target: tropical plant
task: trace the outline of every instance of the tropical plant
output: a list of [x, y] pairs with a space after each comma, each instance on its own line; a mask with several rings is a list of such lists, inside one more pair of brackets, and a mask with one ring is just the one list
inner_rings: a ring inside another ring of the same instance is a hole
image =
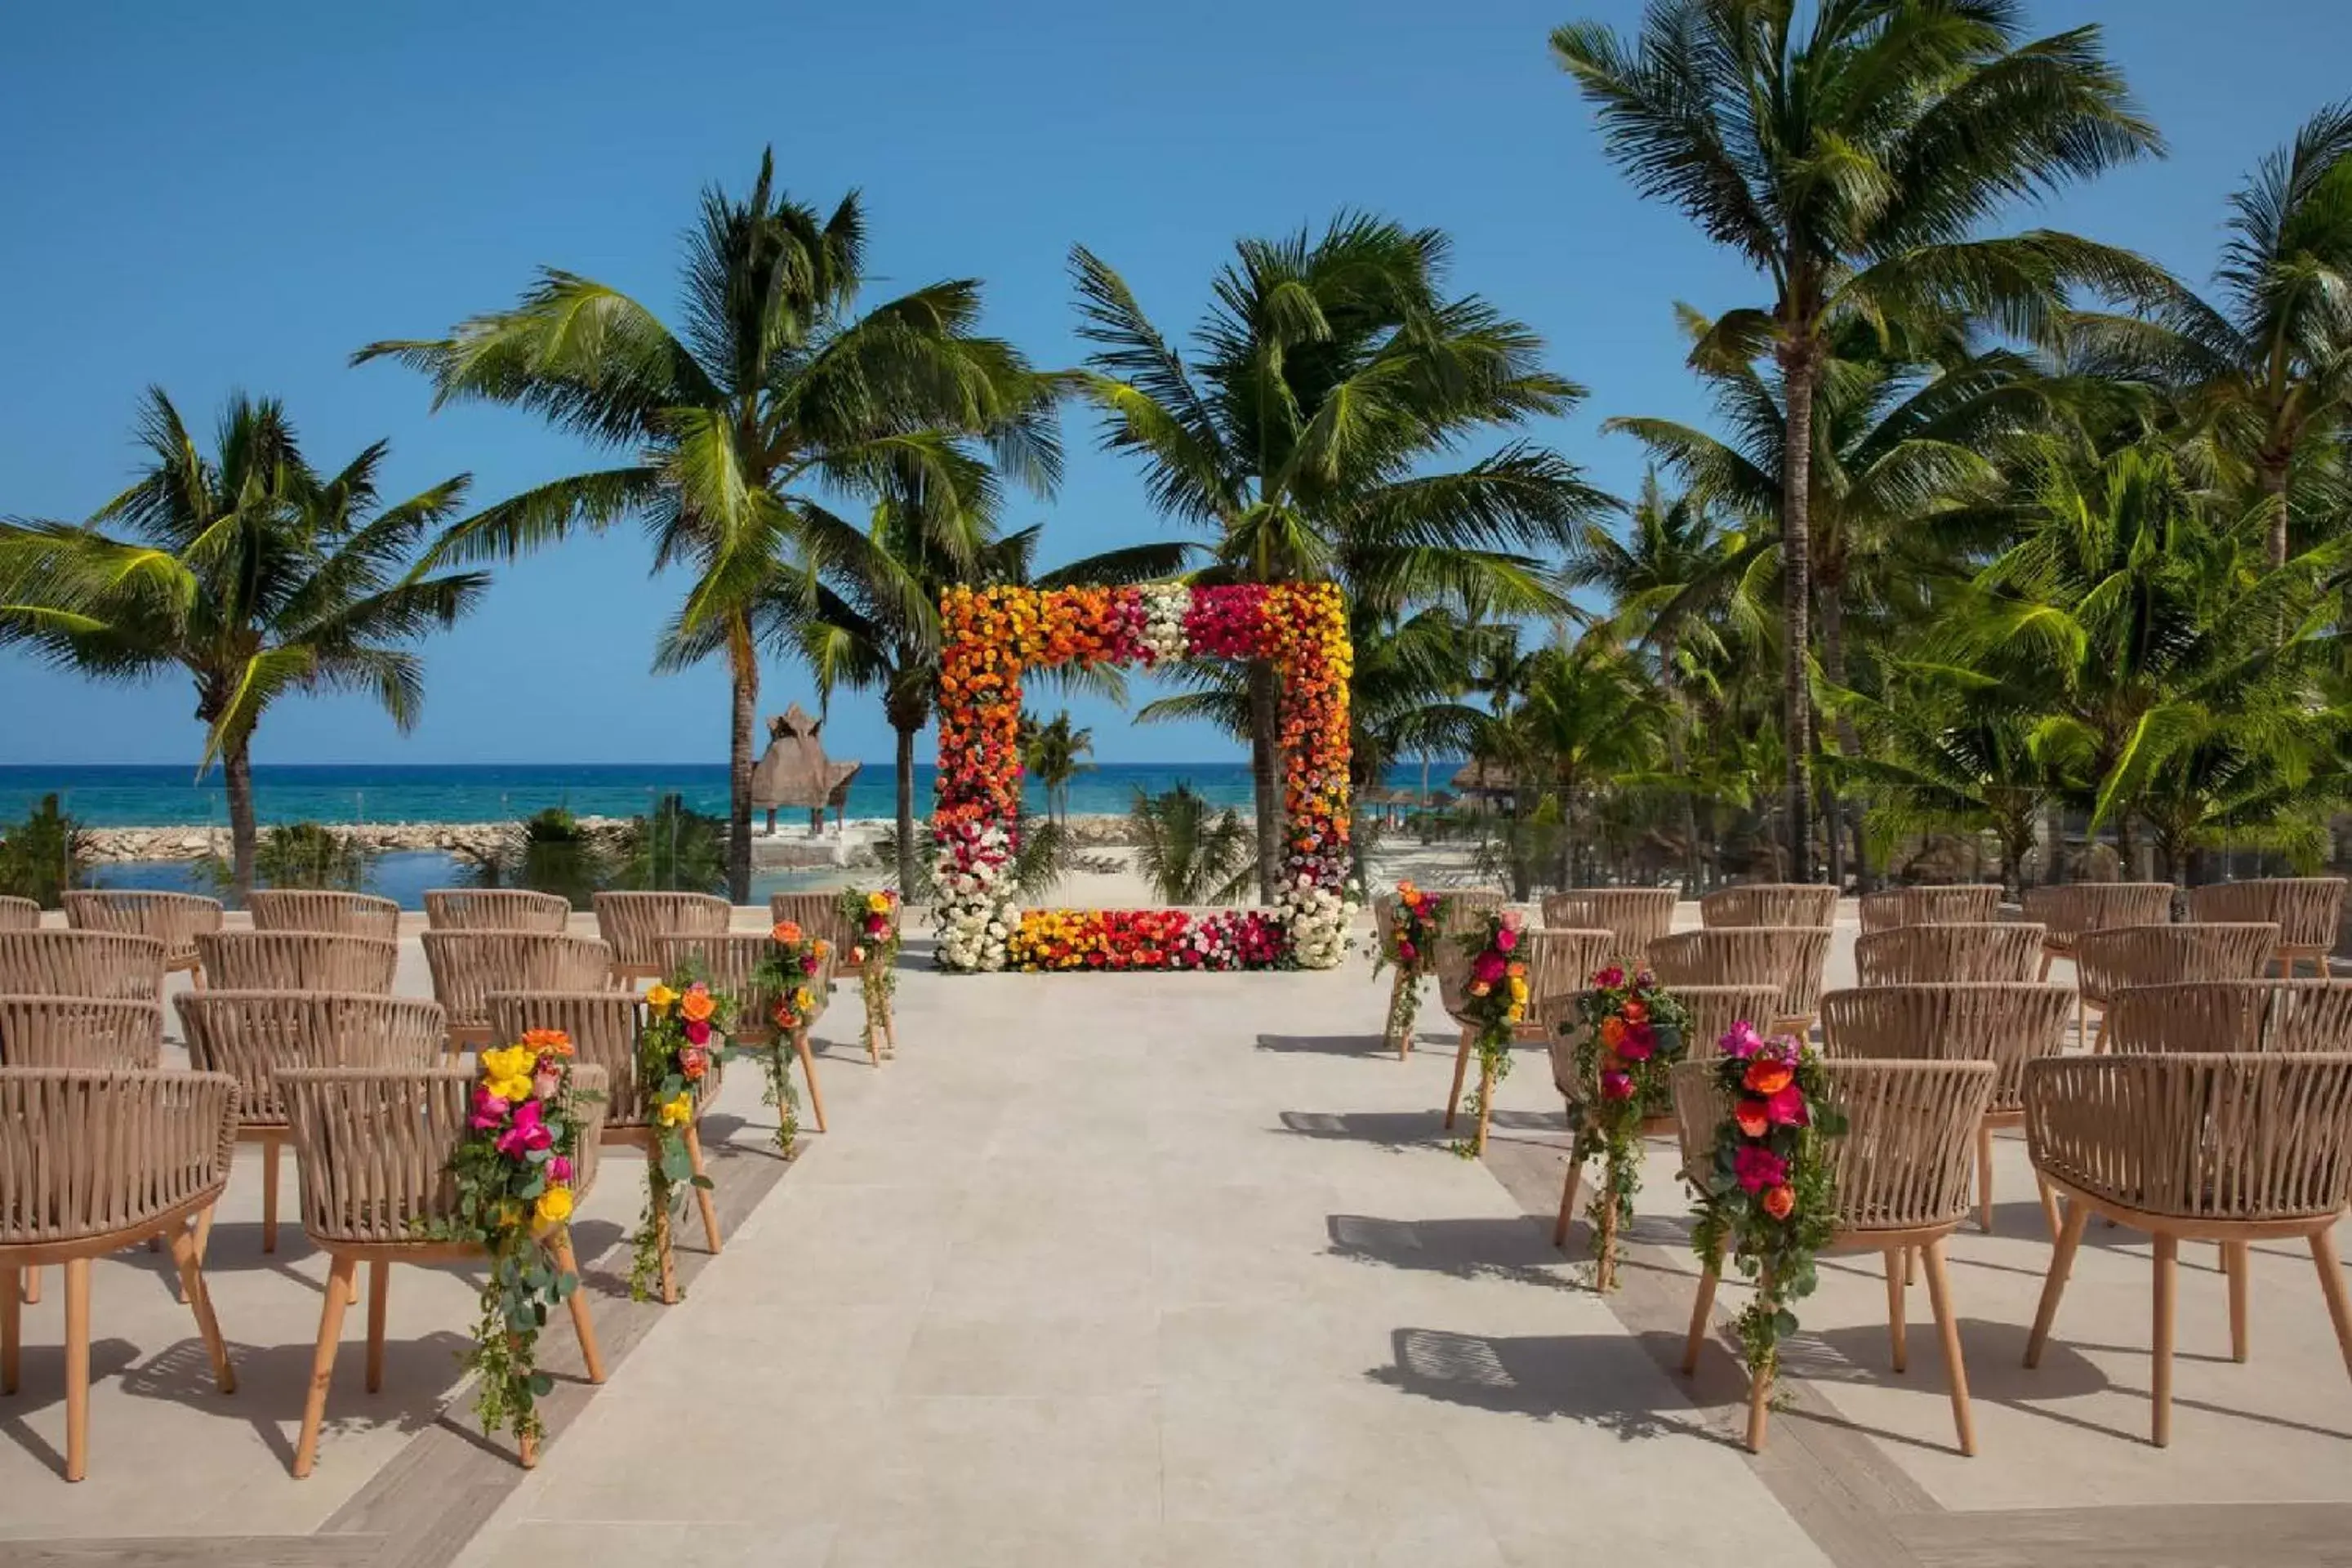
[[1078, 773], [1091, 770], [1092, 764], [1079, 760], [1092, 753], [1093, 740], [1091, 729], [1073, 726], [1069, 713], [1064, 709], [1050, 721], [1039, 722], [1034, 714], [1023, 714], [1020, 742], [1024, 769], [1039, 782], [1045, 792], [1049, 817], [1057, 823], [1067, 825], [1069, 785]]
[[272, 703], [294, 691], [352, 690], [373, 694], [403, 731], [414, 726], [423, 700], [423, 662], [402, 645], [454, 622], [478, 600], [488, 578], [472, 571], [430, 575], [411, 562], [427, 532], [446, 524], [462, 505], [470, 480], [457, 475], [397, 504], [380, 504], [379, 475], [390, 447], [378, 441], [332, 476], [312, 470], [278, 402], [234, 395], [221, 414], [213, 455], [203, 454], [164, 392], [151, 387], [137, 435], [146, 463], [137, 480], [81, 526], [58, 522], [0, 522], [0, 644], [25, 643], [58, 664], [105, 679], [143, 680], [176, 666], [193, 677], [205, 737], [201, 766], [222, 765], [232, 835], [231, 889], [239, 900], [253, 888], [257, 842], [249, 753], [258, 721]]
[[[363, 888], [375, 855], [350, 836], [314, 821], [273, 825], [262, 831], [253, 864], [257, 887], [358, 891]], [[233, 887], [234, 868], [213, 855], [195, 863], [198, 879], [221, 888]]]
[[759, 611], [830, 565], [865, 562], [874, 549], [865, 531], [833, 510], [832, 497], [896, 498], [903, 506], [951, 518], [990, 510], [1000, 471], [1043, 491], [1059, 477], [1059, 447], [1050, 412], [1057, 384], [1034, 374], [1011, 344], [980, 334], [981, 284], [965, 279], [930, 284], [857, 315], [855, 305], [866, 273], [865, 215], [854, 193], [825, 216], [775, 189], [772, 152], [745, 198], [709, 189], [686, 249], [684, 331], [676, 334], [647, 308], [615, 289], [576, 274], [547, 268], [513, 309], [462, 321], [445, 339], [376, 342], [354, 358], [394, 357], [432, 377], [436, 405], [477, 399], [518, 405], [625, 458], [620, 466], [568, 477], [516, 495], [448, 532], [436, 548], [436, 558], [509, 558], [634, 514], [652, 536], [656, 568], [684, 564], [695, 579], [659, 647], [656, 667], [673, 669], [717, 656], [727, 659], [731, 698], [726, 890], [739, 904], [749, 897]]
[[1180, 780], [1172, 789], [1154, 795], [1137, 788], [1129, 819], [1137, 847], [1132, 868], [1155, 891], [1161, 903], [1181, 906], [1223, 903], [1238, 897], [1252, 879], [1254, 848], [1251, 833], [1233, 809], [1214, 807], [1187, 783]]
[[1655, 0], [1631, 44], [1601, 23], [1571, 24], [1552, 34], [1552, 52], [1596, 110], [1608, 152], [1643, 195], [1668, 200], [1770, 280], [1770, 302], [1718, 317], [1693, 355], [1696, 363], [1721, 368], [1771, 356], [1784, 391], [1782, 504], [1784, 806], [1792, 874], [1811, 879], [1810, 682], [1813, 406], [1836, 326], [1849, 320], [1920, 329], [1979, 319], [2026, 335], [2048, 332], [2079, 285], [2128, 297], [2154, 297], [2165, 280], [2132, 256], [2046, 228], [1995, 239], [1976, 233], [2006, 203], [2158, 150], [2157, 132], [2133, 110], [2121, 74], [2104, 59], [2095, 26], [2022, 43], [2011, 0], [1844, 0], [1801, 8], [1796, 0]]
[[[1083, 338], [1093, 345], [1085, 390], [1103, 413], [1102, 444], [1141, 460], [1153, 505], [1175, 521], [1206, 531], [1213, 562], [1202, 581], [1332, 580], [1376, 616], [1444, 599], [1507, 613], [1555, 613], [1561, 605], [1538, 553], [1565, 544], [1604, 501], [1559, 454], [1517, 438], [1465, 467], [1441, 471], [1440, 461], [1473, 439], [1570, 409], [1582, 392], [1540, 365], [1541, 339], [1475, 295], [1447, 296], [1445, 237], [1361, 215], [1341, 214], [1319, 235], [1244, 240], [1213, 282], [1214, 304], [1195, 333], [1192, 363], [1150, 321], [1121, 276], [1083, 246], [1072, 251]], [[1269, 663], [1254, 661], [1246, 671], [1260, 896], [1270, 900], [1281, 858], [1276, 676]]]
[[64, 891], [87, 885], [90, 855], [88, 836], [79, 820], [61, 810], [59, 796], [51, 792], [22, 821], [0, 827], [0, 895], [32, 900], [46, 909], [60, 908]]
[[633, 817], [620, 833], [611, 876], [617, 887], [645, 890], [676, 890], [711, 893], [729, 892], [730, 880], [728, 825], [716, 817], [687, 806], [679, 795], [663, 795], [650, 815]]
[[543, 809], [511, 826], [495, 852], [464, 868], [468, 884], [487, 888], [507, 887], [559, 894], [581, 910], [592, 907], [593, 892], [608, 884], [613, 874], [605, 844], [581, 826], [573, 813], [561, 806]]
[[[1066, 831], [1045, 817], [1024, 814], [1020, 821], [1017, 847], [1005, 880], [1010, 897], [1034, 904], [1059, 884], [1074, 857], [1074, 847]], [[904, 894], [904, 902], [937, 903], [940, 895], [928, 847], [934, 840], [928, 818], [915, 826], [913, 845], [902, 841], [895, 826], [885, 826], [877, 836], [870, 850], [875, 865], [897, 868], [911, 858], [915, 868], [911, 889]]]

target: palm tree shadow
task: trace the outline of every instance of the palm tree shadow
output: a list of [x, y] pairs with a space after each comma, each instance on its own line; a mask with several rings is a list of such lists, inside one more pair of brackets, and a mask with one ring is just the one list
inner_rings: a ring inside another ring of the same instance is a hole
[[1434, 1110], [1401, 1112], [1312, 1112], [1286, 1110], [1278, 1113], [1283, 1131], [1294, 1135], [1322, 1140], [1368, 1143], [1393, 1153], [1433, 1148], [1443, 1134], [1442, 1116]]
[[1313, 1054], [1356, 1057], [1385, 1056], [1392, 1049], [1379, 1035], [1299, 1036], [1261, 1034], [1256, 1037], [1255, 1048], [1262, 1051], [1287, 1054]]
[[1548, 1289], [1568, 1289], [1576, 1288], [1541, 1221], [1528, 1217], [1402, 1221], [1339, 1213], [1327, 1217], [1330, 1255], [1367, 1264], [1443, 1274], [1463, 1279], [1498, 1279]]
[[1726, 1444], [1729, 1438], [1711, 1427], [1659, 1373], [1642, 1345], [1623, 1334], [1492, 1337], [1424, 1328], [1401, 1328], [1392, 1331], [1393, 1364], [1367, 1370], [1367, 1380], [1420, 1398], [1540, 1421], [1567, 1419], [1612, 1433], [1626, 1441], [1685, 1436]]

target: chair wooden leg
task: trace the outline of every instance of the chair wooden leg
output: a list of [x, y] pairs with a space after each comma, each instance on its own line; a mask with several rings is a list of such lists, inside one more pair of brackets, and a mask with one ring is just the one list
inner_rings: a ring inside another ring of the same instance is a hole
[[[603, 1384], [606, 1376], [585, 1289], [576, 1285], [570, 1296], [568, 1305], [575, 1333], [581, 1348], [585, 1373], [591, 1384]], [[577, 1279], [579, 1271], [568, 1227], [559, 1227], [551, 1233], [549, 1247], [559, 1269]]]
[[1563, 1247], [1567, 1240], [1580, 1188], [1580, 1173], [1587, 1153], [1580, 1138], [1572, 1143], [1567, 1160], [1562, 1196], [1553, 1237], [1554, 1247]]
[[2159, 1231], [2155, 1237], [2151, 1440], [2158, 1447], [2169, 1446], [2176, 1314], [2178, 1237]]
[[42, 1269], [37, 1266], [26, 1268], [23, 1298], [24, 1303], [37, 1305], [42, 1301]]
[[191, 1306], [214, 1369], [217, 1387], [223, 1394], [235, 1394], [236, 1385], [234, 1372], [212, 1303], [196, 1260], [193, 1233], [184, 1225], [175, 1225], [170, 1228], [168, 1238], [181, 1281], [183, 1294]]
[[65, 1376], [67, 1394], [67, 1444], [66, 1479], [77, 1482], [84, 1479], [87, 1469], [89, 1373], [89, 1301], [91, 1262], [85, 1257], [65, 1262]]
[[364, 1388], [370, 1394], [380, 1392], [382, 1384], [389, 1280], [392, 1264], [386, 1259], [375, 1258], [368, 1262], [368, 1301]]
[[19, 1269], [13, 1266], [0, 1267], [0, 1395], [12, 1395], [17, 1392], [20, 1368], [21, 1308]]
[[2054, 960], [2054, 954], [2045, 948], [2041, 953], [2039, 969], [2037, 976], [2038, 982], [2046, 983]]
[[1949, 1384], [1950, 1397], [1959, 1447], [1964, 1456], [1975, 1456], [1976, 1443], [1962, 1350], [1949, 1289], [1944, 1239], [1940, 1237], [1926, 1247], [1924, 1261], [1931, 1303], [1937, 1322]]
[[1894, 1248], [1884, 1253], [1887, 1296], [1892, 1370], [1899, 1373], [1907, 1372], [1906, 1290], [1903, 1280], [1903, 1267], [1897, 1258], [1908, 1249]]
[[2310, 1245], [2336, 1338], [2348, 1372], [2352, 1372], [2352, 1300], [2347, 1295], [2331, 1229], [2322, 1229], [2312, 1234]]
[[1994, 1145], [1993, 1130], [1990, 1122], [1980, 1122], [1977, 1133], [1977, 1178], [1980, 1230], [1989, 1236], [1993, 1231], [1993, 1203], [1994, 1190], [1992, 1163]]
[[2055, 1193], [2047, 1181], [2037, 1173], [2037, 1181], [2047, 1236], [2054, 1244], [2060, 1234], [2063, 1223]]
[[2067, 1205], [2024, 1357], [2024, 1365], [2031, 1370], [2039, 1364], [2090, 1215], [2087, 1205], [2078, 1203]]
[[706, 1235], [708, 1251], [715, 1257], [722, 1250], [722, 1239], [716, 1210], [713, 1189], [699, 1183], [708, 1182], [707, 1166], [697, 1124], [690, 1122], [685, 1128], [684, 1138], [690, 1160], [693, 1175], [698, 1180], [694, 1191]]
[[1447, 1108], [1443, 1125], [1449, 1130], [1454, 1126], [1475, 1036], [1473, 1030], [1465, 1027], [1461, 1032]]
[[343, 1316], [357, 1279], [357, 1258], [340, 1254], [333, 1258], [322, 1299], [321, 1316], [299, 1437], [291, 1471], [297, 1479], [306, 1478], [311, 1473], [339, 1345]]
[[2232, 1359], [2242, 1364], [2249, 1357], [2250, 1244], [2241, 1241], [2225, 1243], [2222, 1249], [2228, 1286]]
[[1712, 1305], [1719, 1278], [1722, 1259], [1719, 1255], [1705, 1260], [1697, 1287], [1681, 1370], [1686, 1376], [1695, 1373], [1708, 1327]]
[[2091, 1055], [2105, 1055], [2106, 1048], [2106, 1039], [2108, 1028], [2108, 1018], [2106, 1010], [2103, 1008], [2093, 1038], [2091, 1048]]
[[821, 1133], [826, 1131], [827, 1124], [822, 1094], [806, 1030], [794, 1032], [793, 1041], [808, 1089], [815, 1128]]
[[[1746, 1446], [1750, 1453], [1760, 1453], [1765, 1441], [1774, 1375], [1770, 1371], [1751, 1377]], [[1769, 1291], [1772, 1270], [1768, 1266], [1759, 1274], [1759, 1291]]]
[[277, 1249], [278, 1220], [279, 1167], [278, 1139], [265, 1139], [260, 1143], [263, 1169], [263, 1219], [262, 1249], [265, 1254], [274, 1254]]

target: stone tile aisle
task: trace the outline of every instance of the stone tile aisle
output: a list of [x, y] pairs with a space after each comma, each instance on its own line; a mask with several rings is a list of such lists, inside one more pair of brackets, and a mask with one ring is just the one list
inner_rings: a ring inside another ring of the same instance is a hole
[[[667, 1315], [461, 1559], [473, 1568], [566, 1560], [770, 1564], [1549, 1564], [1579, 1560], [1814, 1564], [1824, 1560], [1739, 1456], [1702, 1426], [1687, 1401], [1486, 1171], [1444, 1152], [1437, 1128], [1452, 1050], [1431, 1041], [1405, 1066], [1376, 1048], [1381, 998], [1357, 958], [1334, 976], [945, 978], [912, 973], [901, 991], [901, 1053], [742, 1226], [683, 1308]], [[1501, 1105], [1549, 1109], [1538, 1057], [1528, 1053]], [[835, 1080], [869, 1069], [838, 1054], [826, 1067]]]

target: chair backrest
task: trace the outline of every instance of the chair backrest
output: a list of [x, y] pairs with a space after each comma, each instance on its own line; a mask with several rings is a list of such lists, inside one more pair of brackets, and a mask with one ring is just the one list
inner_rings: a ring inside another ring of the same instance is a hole
[[210, 984], [225, 989], [352, 992], [389, 994], [394, 985], [398, 958], [397, 943], [390, 940], [305, 931], [212, 932], [197, 939], [205, 974]]
[[156, 1003], [48, 995], [0, 995], [0, 1068], [77, 1068], [125, 1070], [152, 1070], [160, 1067], [163, 1013]]
[[859, 924], [842, 916], [839, 892], [805, 891], [772, 893], [769, 901], [769, 917], [772, 924], [790, 920], [812, 935], [823, 938], [832, 946], [839, 962], [845, 963], [848, 952], [864, 941]]
[[1718, 1088], [1717, 1053], [1711, 1051], [1676, 1063], [1669, 1073], [1669, 1088], [1682, 1161], [1681, 1173], [1686, 1181], [1702, 1189], [1712, 1177], [1718, 1131], [1730, 1109], [1730, 1102]]
[[2131, 987], [2115, 997], [2106, 1016], [2108, 1047], [2120, 1054], [2258, 1052], [2352, 1053], [2352, 984], [2314, 980], [2248, 980], [2196, 982]]
[[2083, 932], [2075, 941], [2079, 987], [2084, 998], [2105, 1005], [2131, 986], [2192, 981], [2259, 978], [2278, 946], [2278, 927], [2272, 923], [2220, 923], [2205, 922], [2120, 927]]
[[[736, 1005], [734, 1036], [752, 1041], [772, 1034], [775, 997], [754, 976], [775, 945], [766, 933], [728, 933], [709, 936], [675, 935], [657, 939], [657, 959], [666, 973], [693, 973], [716, 992], [730, 997]], [[823, 1012], [827, 1004], [836, 951], [831, 948], [816, 972], [804, 977], [813, 1002], [807, 1016], [812, 1019]]]
[[1672, 990], [1685, 985], [1745, 985], [1777, 983], [1781, 988], [1780, 1016], [1790, 1017], [1809, 1016], [1818, 1009], [1832, 933], [1827, 927], [1733, 926], [1670, 934], [1651, 943], [1647, 961], [1661, 983]]
[[226, 1187], [235, 1141], [236, 1086], [228, 1076], [201, 1072], [0, 1068], [0, 1247], [68, 1243], [128, 1232], [177, 1212], [192, 1212], [215, 1198]]
[[168, 952], [163, 941], [148, 936], [71, 930], [0, 931], [0, 993], [17, 994], [58, 994], [123, 1000], [161, 1001]]
[[1859, 901], [1860, 925], [1864, 933], [1909, 926], [1992, 921], [1998, 915], [2002, 891], [2000, 884], [1956, 884], [1896, 888], [1864, 895]]
[[604, 941], [531, 931], [427, 931], [421, 937], [436, 998], [446, 1011], [451, 1029], [481, 1027], [488, 1025], [488, 998], [496, 991], [589, 991], [616, 989], [612, 974], [612, 950]]
[[2120, 1206], [2172, 1218], [2220, 1221], [2283, 1220], [2338, 1214], [2352, 1203], [2352, 1054], [2186, 1054], [2076, 1057], [2034, 1062], [2026, 1074], [2024, 1105], [2029, 1153], [2035, 1166], [2056, 1180]]
[[1894, 1230], [1950, 1226], [1972, 1212], [1976, 1201], [1973, 1177], [1977, 1135], [1995, 1089], [1998, 1068], [1989, 1060], [1872, 1060], [1843, 1058], [1828, 1066], [1825, 1092], [1847, 1119], [1847, 1133], [1830, 1142], [1838, 1226], [1841, 1230]]
[[1700, 900], [1701, 922], [1706, 928], [1766, 926], [1789, 927], [1830, 927], [1833, 922], [1838, 889], [1827, 885], [1757, 883], [1725, 888]]
[[1612, 957], [1623, 963], [1638, 963], [1652, 941], [1670, 931], [1679, 893], [1673, 888], [1617, 888], [1570, 890], [1545, 895], [1541, 901], [1543, 921], [1547, 928], [1610, 930], [1617, 940]]
[[1999, 1070], [1990, 1106], [1993, 1111], [2012, 1111], [2021, 1104], [2023, 1063], [2059, 1054], [2074, 997], [2067, 987], [2029, 982], [1891, 984], [1831, 992], [1822, 998], [1823, 1053], [1837, 1058], [1992, 1061]]
[[[425, 1226], [456, 1217], [457, 1191], [448, 1168], [466, 1131], [470, 1096], [479, 1075], [463, 1067], [415, 1070], [354, 1068], [282, 1068], [277, 1074], [297, 1151], [305, 1234], [320, 1245], [391, 1246], [423, 1243]], [[593, 1065], [575, 1065], [572, 1071], [581, 1131], [573, 1188], [584, 1199], [596, 1172], [606, 1086], [604, 1071]]]
[[[1375, 925], [1376, 952], [1383, 954], [1389, 952], [1395, 927], [1395, 917], [1399, 902], [1397, 895], [1391, 892], [1375, 895], [1370, 901], [1370, 912]], [[774, 901], [772, 898], [771, 918], [774, 919]]]
[[233, 1075], [240, 1088], [240, 1122], [249, 1126], [282, 1126], [288, 1118], [273, 1076], [283, 1067], [334, 1067], [416, 1069], [440, 1065], [446, 1059], [446, 1017], [439, 1004], [419, 998], [397, 998], [372, 993], [212, 989], [181, 994], [174, 998], [193, 1068]]
[[2045, 925], [2052, 942], [2070, 943], [2087, 931], [2168, 923], [2176, 889], [2170, 882], [2117, 882], [2114, 883], [2083, 883], [2024, 889], [2020, 895], [2024, 919]]
[[1483, 888], [1443, 888], [1434, 889], [1441, 900], [1438, 923], [1441, 933], [1450, 938], [1467, 934], [1488, 916], [1506, 907], [1509, 900], [1501, 889]]
[[184, 963], [197, 958], [196, 940], [201, 934], [221, 931], [225, 908], [219, 900], [185, 893], [122, 889], [69, 890], [62, 895], [68, 923], [71, 929], [153, 937], [165, 944], [168, 963]]
[[527, 931], [561, 934], [566, 931], [572, 907], [562, 896], [526, 889], [431, 889], [423, 894], [429, 930]]
[[646, 1124], [645, 1089], [638, 1081], [636, 1051], [644, 1019], [644, 1004], [633, 991], [499, 991], [488, 997], [488, 1013], [493, 1039], [514, 1042], [532, 1029], [559, 1029], [570, 1037], [579, 1063], [594, 1065], [604, 1070], [608, 1087], [604, 1125], [608, 1129], [640, 1128]]
[[360, 893], [315, 889], [257, 889], [249, 896], [248, 906], [254, 930], [323, 932], [397, 941], [401, 908], [395, 900]]
[[2191, 889], [2189, 894], [2189, 917], [2196, 921], [2231, 923], [2271, 921], [2280, 925], [2282, 946], [2332, 949], [2336, 943], [2347, 879], [2328, 877], [2266, 879], [2213, 884]]
[[1994, 982], [2032, 980], [2037, 977], [2045, 932], [2042, 926], [2025, 922], [1958, 922], [1901, 927], [1866, 933], [1857, 938], [1854, 953], [1858, 983], [1864, 986], [1925, 984], [1942, 982]]
[[0, 896], [0, 931], [37, 930], [40, 926], [42, 919], [41, 906], [33, 900], [13, 896]]
[[726, 932], [732, 915], [727, 900], [702, 893], [663, 891], [598, 891], [592, 899], [600, 936], [613, 949], [615, 963], [637, 969], [659, 963], [656, 943], [660, 937], [677, 934], [704, 935]]
[[1549, 1033], [1575, 1016], [1579, 998], [1589, 988], [1592, 975], [1610, 963], [1618, 951], [1618, 939], [1608, 930], [1523, 928], [1513, 956], [1527, 963], [1529, 992], [1528, 1023]]
[[[1672, 996], [1682, 1005], [1687, 1016], [1680, 1048], [1685, 1058], [1712, 1061], [1718, 1054], [1719, 1042], [1734, 1025], [1745, 1020], [1762, 1031], [1780, 1012], [1783, 987], [1766, 985], [1685, 985], [1670, 987]], [[1549, 1040], [1555, 1086], [1565, 1098], [1578, 1100], [1583, 1091], [1574, 1084], [1574, 1056], [1584, 1032], [1579, 1026]]]

